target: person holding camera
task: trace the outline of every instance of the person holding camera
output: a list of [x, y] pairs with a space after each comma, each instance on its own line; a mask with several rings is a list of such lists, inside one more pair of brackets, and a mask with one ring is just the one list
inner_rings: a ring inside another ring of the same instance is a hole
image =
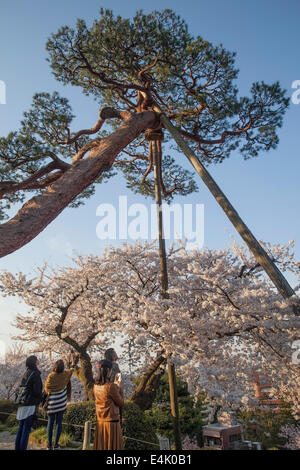
[[124, 396], [121, 378], [119, 374], [116, 375], [114, 382], [111, 382], [111, 378], [113, 370], [113, 365], [111, 361], [103, 360], [98, 363], [98, 372], [94, 387], [94, 391], [96, 411], [97, 420], [94, 439], [94, 450], [124, 450], [124, 445], [120, 421], [120, 409], [124, 404]]
[[[105, 351], [104, 355], [105, 359], [112, 362], [112, 373], [110, 379], [111, 382], [114, 382], [117, 375], [121, 381], [121, 372], [117, 361], [119, 359], [117, 354], [114, 348], [110, 348]], [[123, 411], [121, 406], [119, 410], [120, 416], [120, 423], [122, 426], [122, 419]]]

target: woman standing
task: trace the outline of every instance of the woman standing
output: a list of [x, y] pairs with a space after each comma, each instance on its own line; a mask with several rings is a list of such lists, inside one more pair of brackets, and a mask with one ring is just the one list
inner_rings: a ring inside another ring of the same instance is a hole
[[94, 450], [123, 450], [124, 448], [123, 438], [120, 423], [119, 407], [124, 406], [124, 396], [121, 381], [119, 381], [117, 376], [114, 383], [110, 383], [110, 379], [112, 374], [112, 362], [107, 360], [102, 360], [98, 365], [98, 375], [94, 387], [94, 391], [97, 420], [94, 441]]
[[21, 381], [21, 387], [25, 387], [25, 403], [18, 407], [16, 419], [19, 421], [19, 425], [15, 442], [15, 450], [27, 450], [28, 442], [32, 424], [42, 397], [42, 381], [40, 376], [41, 374], [37, 367], [38, 365], [38, 360], [36, 356], [32, 355], [26, 359], [26, 367], [27, 369]]
[[[74, 369], [73, 365], [69, 370], [65, 370], [63, 360], [57, 360], [54, 365], [53, 371], [49, 374], [45, 383], [45, 391], [48, 395], [46, 402], [47, 406], [46, 406], [48, 417], [47, 434], [48, 446], [48, 450], [57, 449], [59, 448], [58, 442], [61, 434], [63, 415], [67, 407], [67, 401], [71, 394], [71, 388], [70, 380]], [[56, 425], [54, 445], [52, 448], [52, 444], [54, 421]]]
[[110, 348], [106, 350], [104, 354], [105, 359], [112, 362], [112, 372], [110, 380], [112, 382], [114, 382], [117, 374], [120, 373], [120, 369], [118, 363], [117, 364], [118, 358], [116, 351], [115, 352], [114, 348]]

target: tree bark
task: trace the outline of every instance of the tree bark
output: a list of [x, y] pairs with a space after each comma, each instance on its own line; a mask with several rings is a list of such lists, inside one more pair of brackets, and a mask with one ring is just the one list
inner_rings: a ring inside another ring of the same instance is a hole
[[[161, 113], [161, 121], [165, 128], [170, 132], [177, 144], [191, 163], [232, 223], [258, 262], [263, 268], [278, 290], [281, 295], [285, 298], [296, 296], [295, 292], [276, 265], [271, 259], [264, 249], [243, 221], [228, 199], [206, 169], [202, 164], [194, 153], [187, 144], [179, 132], [165, 115]], [[300, 315], [300, 307], [299, 300], [295, 298], [294, 309], [295, 314]], [[161, 111], [157, 105], [155, 111]]]
[[149, 367], [143, 375], [139, 384], [129, 398], [129, 400], [137, 404], [143, 411], [151, 408], [156, 395], [157, 390], [162, 376], [165, 372], [163, 367], [160, 371], [159, 369], [166, 361], [161, 353]]
[[84, 390], [85, 396], [86, 401], [93, 401], [94, 399], [93, 388], [94, 384], [94, 380], [92, 366], [91, 359], [89, 355], [86, 351], [80, 351], [78, 354], [78, 359], [80, 362], [80, 367], [76, 367], [74, 372], [74, 376], [80, 380]]
[[81, 192], [95, 181], [100, 175], [104, 171], [110, 168], [118, 154], [144, 130], [154, 125], [156, 117], [155, 113], [147, 110], [146, 112], [134, 114], [122, 124], [118, 130], [102, 140], [96, 148], [91, 151], [89, 157], [74, 164], [57, 181], [50, 185], [44, 193], [33, 198], [22, 207], [15, 217], [0, 226], [0, 258], [17, 250], [32, 240], [52, 221], [62, 212], [64, 208], [76, 198]]

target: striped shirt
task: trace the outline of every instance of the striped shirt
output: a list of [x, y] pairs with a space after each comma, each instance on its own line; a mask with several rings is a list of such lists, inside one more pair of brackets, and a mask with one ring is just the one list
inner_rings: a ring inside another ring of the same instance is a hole
[[65, 411], [67, 407], [67, 388], [65, 387], [64, 389], [59, 392], [54, 392], [49, 395], [47, 410], [47, 414], [51, 414], [58, 413], [58, 412]]

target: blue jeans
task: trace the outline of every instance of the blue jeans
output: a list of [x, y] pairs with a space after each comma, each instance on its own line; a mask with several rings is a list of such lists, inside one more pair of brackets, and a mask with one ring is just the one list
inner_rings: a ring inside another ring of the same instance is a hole
[[29, 437], [30, 432], [33, 421], [34, 415], [32, 415], [24, 419], [19, 421], [19, 425], [16, 437], [15, 444], [15, 450], [27, 450], [27, 448]]
[[54, 422], [56, 422], [55, 433], [55, 437], [54, 446], [58, 445], [59, 440], [61, 433], [62, 427], [62, 423], [64, 411], [59, 412], [51, 414], [48, 415], [47, 436], [48, 443], [48, 447], [52, 447], [52, 440], [53, 432]]

